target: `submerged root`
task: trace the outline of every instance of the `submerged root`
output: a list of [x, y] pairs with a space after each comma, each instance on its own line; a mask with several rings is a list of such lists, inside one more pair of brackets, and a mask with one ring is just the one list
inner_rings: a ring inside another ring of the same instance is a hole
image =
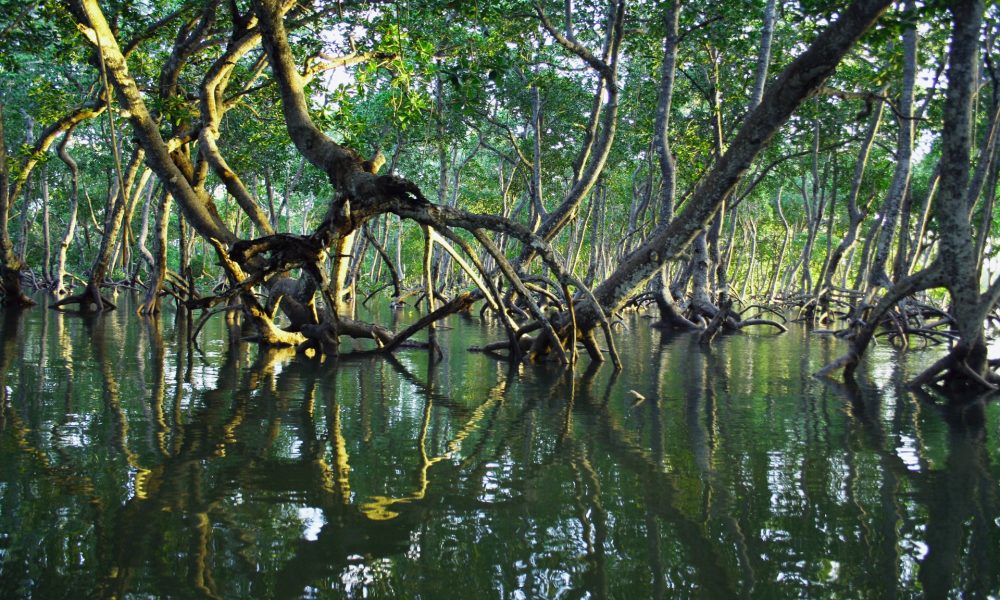
[[77, 305], [82, 313], [101, 312], [105, 312], [117, 309], [116, 304], [101, 294], [97, 285], [93, 283], [88, 283], [87, 287], [80, 294], [68, 296], [49, 305], [49, 308], [57, 310], [66, 310], [65, 307], [73, 305]]

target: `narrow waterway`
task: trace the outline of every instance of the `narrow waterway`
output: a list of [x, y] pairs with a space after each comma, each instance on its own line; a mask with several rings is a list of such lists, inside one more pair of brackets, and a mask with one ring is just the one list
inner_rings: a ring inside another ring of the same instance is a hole
[[[512, 366], [464, 349], [503, 337], [476, 318], [452, 317], [438, 333], [444, 357], [412, 349], [390, 357], [321, 362], [258, 349], [216, 315], [188, 345], [189, 322], [171, 311], [155, 322], [138, 319], [126, 297], [119, 310], [99, 318], [83, 318], [37, 308], [18, 316], [6, 313], [0, 324], [0, 597], [447, 598], [909, 597], [994, 596], [1000, 591], [1000, 410], [996, 402], [948, 413], [902, 389], [901, 383], [936, 357], [916, 352], [902, 357], [882, 346], [869, 355], [859, 387], [821, 383], [809, 375], [844, 349], [838, 341], [796, 328], [778, 337], [767, 332], [720, 338], [708, 352], [690, 335], [661, 335], [635, 314], [617, 336], [626, 369], [543, 366]], [[415, 312], [401, 312], [399, 324], [415, 320]]]

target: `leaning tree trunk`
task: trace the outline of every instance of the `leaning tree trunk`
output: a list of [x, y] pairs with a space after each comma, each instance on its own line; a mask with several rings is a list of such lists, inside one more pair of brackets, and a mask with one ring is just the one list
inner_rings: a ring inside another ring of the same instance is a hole
[[117, 248], [114, 254], [122, 271], [128, 276], [133, 254], [133, 246], [137, 240], [132, 230], [132, 225], [135, 211], [139, 203], [139, 198], [144, 195], [148, 198], [154, 186], [149, 181], [153, 172], [149, 169], [144, 169], [142, 175], [137, 184], [133, 186], [133, 193], [129, 195], [129, 199], [124, 212]]
[[109, 80], [116, 90], [120, 101], [129, 117], [136, 140], [146, 152], [146, 162], [177, 201], [186, 217], [205, 238], [221, 240], [224, 244], [232, 243], [235, 239], [222, 220], [205, 190], [192, 184], [194, 168], [186, 158], [178, 153], [172, 153], [160, 134], [159, 124], [152, 118], [138, 87], [128, 71], [125, 59], [109, 26], [96, 0], [72, 0], [70, 6], [81, 30], [90, 43], [95, 45], [103, 58]]
[[765, 11], [760, 48], [757, 59], [756, 73], [755, 80], [749, 103], [750, 112], [759, 105], [763, 96], [771, 57], [771, 48], [776, 18], [775, 0], [767, 0]]
[[987, 238], [991, 232], [993, 210], [1000, 172], [1000, 99], [997, 95], [1000, 91], [1000, 80], [994, 79], [991, 117], [985, 132], [978, 163], [974, 177], [967, 196], [970, 210], [974, 209], [978, 198], [982, 196], [984, 200], [981, 210], [980, 225], [977, 234], [977, 263], [981, 275]]
[[[17, 248], [17, 259], [23, 263], [26, 255], [29, 235], [29, 222], [30, 202], [33, 194], [33, 190], [31, 184], [31, 178], [26, 178], [25, 189], [23, 193], [26, 199], [19, 216], [19, 222], [18, 226], [19, 234]], [[20, 110], [25, 122], [25, 138], [24, 143], [27, 148], [33, 146], [34, 128], [34, 119], [23, 109]]]

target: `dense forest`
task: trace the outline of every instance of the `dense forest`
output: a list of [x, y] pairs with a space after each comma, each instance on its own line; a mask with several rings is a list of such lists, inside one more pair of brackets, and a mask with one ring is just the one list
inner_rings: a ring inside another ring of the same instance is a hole
[[[268, 0], [4, 2], [0, 2], [0, 236], [4, 311], [15, 311], [41, 300], [51, 308], [89, 313], [114, 310], [116, 289], [132, 288], [144, 294], [138, 319], [157, 314], [165, 297], [204, 319], [224, 313], [261, 345], [291, 346], [313, 359], [347, 352], [342, 339], [370, 339], [349, 352], [385, 353], [409, 346], [435, 346], [434, 324], [451, 314], [472, 310], [497, 323], [505, 338], [474, 349], [509, 359], [572, 364], [579, 360], [620, 362], [614, 343], [622, 310], [647, 310], [649, 326], [700, 332], [702, 342], [750, 328], [781, 334], [788, 319], [804, 320], [816, 333], [848, 339], [849, 350], [819, 374], [849, 377], [875, 339], [899, 347], [937, 345], [941, 358], [910, 382], [965, 395], [995, 390], [1000, 381], [986, 348], [1000, 293], [995, 225], [1000, 105], [1000, 7], [980, 0], [918, 0], [668, 2], [574, 0], [295, 2]], [[420, 305], [423, 317], [398, 331], [357, 318], [357, 306], [379, 302]]]

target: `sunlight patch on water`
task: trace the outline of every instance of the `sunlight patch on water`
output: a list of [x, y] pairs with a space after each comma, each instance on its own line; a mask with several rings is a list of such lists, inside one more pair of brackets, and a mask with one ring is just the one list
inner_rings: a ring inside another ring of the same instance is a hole
[[904, 534], [899, 543], [900, 554], [899, 559], [899, 577], [900, 581], [915, 581], [919, 575], [920, 564], [928, 553], [929, 548], [925, 542], [914, 537], [914, 535], [924, 535], [923, 526], [918, 526], [913, 534], [909, 533]]
[[[762, 530], [760, 535], [762, 540], [766, 542], [786, 542], [791, 539], [791, 535], [788, 531], [777, 529], [766, 528]], [[763, 558], [767, 558], [766, 555], [762, 555]]]
[[872, 366], [871, 370], [873, 381], [883, 394], [891, 394], [892, 387], [891, 384], [894, 373], [897, 367], [894, 355], [895, 351], [887, 347], [882, 347], [874, 350], [871, 354], [870, 362]]
[[494, 503], [508, 500], [515, 495], [513, 490], [507, 483], [512, 480], [513, 466], [508, 462], [502, 463], [494, 462], [490, 462], [485, 465], [485, 470], [480, 483], [482, 491], [478, 499], [486, 503]]
[[409, 545], [405, 555], [408, 560], [415, 561], [421, 557], [421, 530], [415, 530], [410, 532]]
[[839, 561], [833, 560], [826, 560], [824, 566], [825, 578], [827, 582], [835, 582], [839, 578], [841, 565]]
[[299, 520], [303, 523], [303, 538], [309, 541], [316, 541], [319, 534], [326, 522], [322, 509], [312, 507], [300, 507], [297, 512]]
[[352, 555], [347, 558], [350, 563], [341, 573], [340, 578], [346, 596], [368, 598], [377, 592], [381, 596], [390, 597], [394, 595], [389, 581], [391, 577], [393, 564], [391, 560], [386, 558], [374, 559], [367, 561], [360, 555]]
[[920, 467], [919, 452], [916, 440], [912, 437], [902, 433], [900, 436], [901, 445], [896, 448], [895, 453], [902, 461], [906, 465], [907, 469], [913, 472], [920, 472]]
[[800, 470], [790, 462], [784, 453], [775, 451], [768, 453], [768, 487], [771, 491], [770, 498], [770, 506], [773, 513], [778, 514], [792, 514], [798, 512], [805, 497], [805, 493], [795, 481], [802, 476]]
[[64, 447], [87, 448], [91, 443], [91, 438], [86, 432], [89, 427], [92, 420], [92, 416], [82, 415], [70, 413], [66, 415], [67, 422], [57, 428], [55, 432], [55, 441], [59, 446]]
[[191, 385], [193, 390], [213, 390], [217, 388], [218, 384], [219, 369], [216, 367], [202, 364], [192, 368], [191, 374], [192, 380]]

